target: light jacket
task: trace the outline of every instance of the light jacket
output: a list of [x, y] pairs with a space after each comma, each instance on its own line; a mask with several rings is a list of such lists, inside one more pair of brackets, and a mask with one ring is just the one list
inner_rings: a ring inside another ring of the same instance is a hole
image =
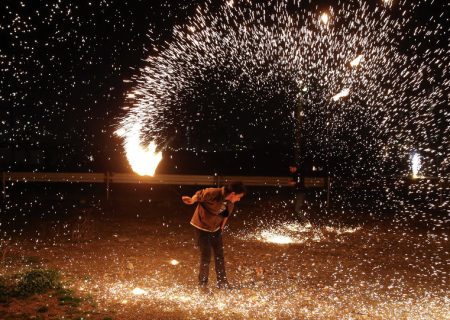
[[197, 206], [190, 223], [195, 227], [203, 231], [214, 232], [220, 229], [222, 223], [225, 217], [222, 213], [227, 208], [227, 215], [231, 214], [234, 208], [234, 204], [225, 200], [224, 187], [220, 188], [208, 188], [200, 190], [195, 193], [197, 200]]

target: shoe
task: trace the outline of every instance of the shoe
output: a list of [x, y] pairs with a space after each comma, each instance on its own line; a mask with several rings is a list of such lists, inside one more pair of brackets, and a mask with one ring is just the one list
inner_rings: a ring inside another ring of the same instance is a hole
[[217, 288], [221, 290], [232, 290], [235, 288], [227, 282], [223, 282], [225, 283], [219, 283], [217, 284]]
[[208, 288], [207, 284], [199, 284], [198, 287], [198, 291], [201, 293], [206, 294], [210, 294], [212, 289]]

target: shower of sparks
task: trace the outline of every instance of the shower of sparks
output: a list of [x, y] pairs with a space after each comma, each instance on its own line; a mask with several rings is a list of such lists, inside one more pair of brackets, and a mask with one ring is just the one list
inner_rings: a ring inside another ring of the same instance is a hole
[[[209, 4], [198, 7], [195, 14], [186, 25], [174, 26], [172, 39], [162, 47], [157, 47], [135, 80], [136, 85], [127, 104], [127, 114], [119, 121], [125, 149], [152, 141], [169, 149], [168, 132], [173, 140], [187, 141], [196, 124], [209, 114], [220, 124], [224, 116], [216, 109], [207, 110], [208, 106], [201, 106], [198, 112], [184, 111], [183, 102], [198, 94], [198, 83], [216, 81], [223, 101], [232, 92], [242, 92], [258, 101], [268, 101], [276, 94], [280, 93], [301, 98], [304, 109], [302, 119], [305, 130], [305, 150], [316, 150], [314, 157], [344, 157], [351, 155], [367, 161], [337, 161], [334, 174], [349, 168], [354, 172], [384, 172], [396, 158], [407, 159], [409, 154], [401, 146], [414, 145], [419, 151], [426, 150], [440, 161], [449, 157], [448, 138], [444, 138], [438, 151], [434, 140], [439, 136], [450, 136], [448, 127], [435, 124], [439, 121], [443, 124], [450, 116], [443, 108], [449, 93], [449, 47], [440, 42], [431, 47], [425, 45], [432, 39], [445, 39], [449, 31], [433, 19], [434, 25], [419, 25], [414, 17], [422, 3], [379, 1], [375, 9], [363, 1], [347, 1], [329, 8], [329, 13], [321, 13], [319, 8], [305, 10], [303, 1], [294, 1], [299, 10], [292, 10], [285, 1], [269, 4], [230, 1], [213, 10]], [[248, 112], [256, 116], [247, 124], [251, 128], [263, 125], [270, 128], [269, 117], [261, 115], [255, 106], [246, 105]], [[217, 137], [211, 136], [204, 145], [192, 145], [182, 142], [174, 147], [203, 152], [218, 147], [210, 142]], [[228, 132], [237, 132], [236, 140], [250, 145], [258, 138], [240, 133], [247, 128], [234, 127]], [[406, 175], [408, 168], [398, 167], [398, 175]], [[333, 121], [322, 121], [330, 109]], [[242, 112], [229, 105], [227, 113]], [[335, 108], [334, 102], [338, 100], [345, 108]], [[402, 49], [404, 41], [408, 43], [409, 52]], [[292, 117], [286, 117], [286, 128], [292, 121]], [[324, 130], [326, 123], [331, 123], [328, 131]], [[296, 85], [284, 86], [285, 81]], [[270, 90], [260, 91], [267, 86]]]
[[318, 228], [313, 226], [309, 223], [298, 223], [286, 222], [277, 224], [274, 226], [264, 226], [255, 231], [250, 233], [237, 235], [237, 237], [251, 241], [259, 241], [263, 242], [283, 245], [284, 244], [301, 244], [309, 242], [319, 242], [324, 240], [328, 236], [332, 234], [337, 236], [347, 234], [351, 234], [361, 229], [361, 227], [341, 227], [327, 226], [324, 228]]
[[422, 166], [420, 154], [414, 152], [411, 157], [410, 163], [411, 165], [411, 169], [413, 178], [418, 178], [419, 176], [419, 172]]

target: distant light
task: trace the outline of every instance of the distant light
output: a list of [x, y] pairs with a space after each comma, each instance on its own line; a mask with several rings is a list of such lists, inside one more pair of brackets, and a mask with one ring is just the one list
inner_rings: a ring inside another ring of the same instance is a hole
[[421, 156], [417, 152], [413, 152], [410, 161], [412, 173], [413, 178], [418, 178], [419, 176], [418, 174], [420, 170], [422, 165], [421, 162]]
[[143, 295], [148, 293], [148, 292], [144, 290], [139, 288], [134, 288], [136, 289], [133, 289], [132, 293], [135, 295]]
[[178, 265], [179, 263], [180, 262], [174, 259], [173, 259], [169, 262], [173, 265]]
[[348, 96], [350, 91], [348, 88], [346, 88], [342, 90], [337, 94], [332, 97], [332, 100], [335, 101], [339, 100], [341, 98]]
[[350, 65], [353, 67], [355, 67], [359, 65], [363, 57], [363, 55], [358, 55], [357, 57], [350, 62]]
[[328, 24], [329, 20], [329, 15], [327, 13], [323, 13], [320, 18], [322, 22], [322, 23], [327, 24]]

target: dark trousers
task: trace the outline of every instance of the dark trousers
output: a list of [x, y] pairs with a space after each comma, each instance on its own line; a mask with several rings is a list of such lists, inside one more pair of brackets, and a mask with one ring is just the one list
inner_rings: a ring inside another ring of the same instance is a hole
[[298, 191], [296, 192], [295, 199], [295, 211], [297, 220], [301, 223], [304, 223], [308, 221], [307, 217], [307, 213], [305, 209], [306, 205], [306, 195], [304, 191]]
[[217, 282], [219, 286], [227, 283], [227, 280], [225, 271], [224, 254], [222, 238], [222, 233], [220, 229], [215, 232], [209, 232], [198, 229], [196, 229], [197, 243], [199, 247], [201, 256], [200, 260], [199, 281], [199, 285], [206, 285], [208, 282], [210, 261], [211, 259], [211, 251], [215, 252], [214, 253], [215, 269], [217, 278]]

